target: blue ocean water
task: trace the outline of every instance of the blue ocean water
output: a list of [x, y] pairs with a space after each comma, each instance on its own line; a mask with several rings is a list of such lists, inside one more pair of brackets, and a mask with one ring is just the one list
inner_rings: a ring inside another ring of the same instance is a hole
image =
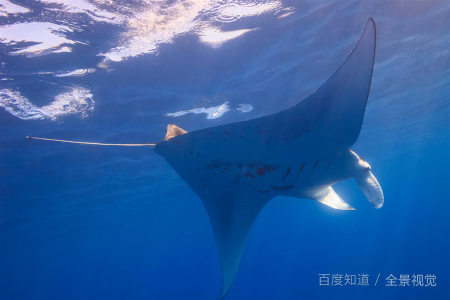
[[[108, 143], [152, 143], [164, 139], [168, 122], [189, 131], [268, 115], [296, 104], [318, 88], [341, 65], [356, 44], [370, 16], [377, 25], [377, 49], [371, 89], [362, 130], [353, 150], [369, 163], [384, 192], [385, 205], [374, 210], [352, 179], [333, 187], [357, 211], [338, 211], [311, 200], [276, 197], [262, 210], [249, 235], [235, 282], [226, 299], [450, 299], [450, 74], [449, 47], [450, 9], [448, 1], [144, 1], [68, 1], [64, 0], [2, 1], [0, 11], [0, 299], [219, 299], [222, 282], [220, 265], [210, 222], [200, 199], [166, 162], [150, 148], [105, 147], [26, 140], [26, 136]], [[386, 286], [390, 274], [399, 279], [401, 275], [421, 275], [435, 278], [435, 286]], [[367, 274], [369, 285], [331, 286], [332, 275], [360, 275]], [[319, 286], [319, 274], [329, 274], [330, 286]]]

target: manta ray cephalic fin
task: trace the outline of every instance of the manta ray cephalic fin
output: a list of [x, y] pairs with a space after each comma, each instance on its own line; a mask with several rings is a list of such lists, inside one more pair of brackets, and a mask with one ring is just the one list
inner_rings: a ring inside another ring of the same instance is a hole
[[354, 177], [357, 184], [368, 200], [374, 208], [381, 208], [384, 203], [384, 196], [381, 188], [377, 180], [373, 174], [368, 170], [359, 175]]

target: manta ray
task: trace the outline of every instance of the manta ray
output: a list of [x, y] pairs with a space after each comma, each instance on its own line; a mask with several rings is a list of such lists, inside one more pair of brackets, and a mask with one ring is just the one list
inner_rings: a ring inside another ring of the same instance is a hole
[[259, 118], [188, 132], [172, 124], [168, 125], [165, 140], [155, 144], [120, 144], [128, 146], [153, 146], [156, 153], [163, 157], [201, 199], [209, 216], [216, 242], [223, 277], [221, 299], [226, 296], [232, 285], [237, 272], [247, 237], [256, 218], [265, 205], [278, 195], [315, 200], [335, 209], [355, 210], [338, 196], [331, 186], [338, 182], [353, 178], [370, 203], [376, 208], [383, 206], [384, 198], [380, 185], [372, 173], [370, 165], [350, 149], [358, 139], [362, 125], [370, 89], [375, 56], [376, 40], [376, 29], [374, 21], [370, 18], [360, 39], [351, 53], [342, 65], [327, 81], [308, 97], [292, 107], [280, 112]]

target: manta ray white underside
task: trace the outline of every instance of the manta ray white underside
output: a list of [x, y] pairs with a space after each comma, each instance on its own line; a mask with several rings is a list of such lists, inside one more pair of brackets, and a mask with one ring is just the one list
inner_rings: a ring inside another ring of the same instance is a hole
[[222, 298], [226, 296], [234, 280], [247, 237], [258, 214], [268, 201], [278, 195], [316, 200], [335, 209], [354, 210], [335, 193], [331, 186], [336, 183], [353, 177], [374, 208], [382, 207], [384, 199], [382, 191], [368, 164], [349, 148], [356, 142], [361, 129], [370, 88], [375, 55], [376, 29], [373, 19], [369, 19], [363, 34], [353, 51], [341, 67], [314, 93], [293, 107], [275, 114], [251, 120], [214, 127], [188, 133], [174, 125], [169, 125], [166, 139], [155, 146], [155, 152], [162, 156], [176, 171], [201, 199], [208, 213], [215, 237], [223, 275]]

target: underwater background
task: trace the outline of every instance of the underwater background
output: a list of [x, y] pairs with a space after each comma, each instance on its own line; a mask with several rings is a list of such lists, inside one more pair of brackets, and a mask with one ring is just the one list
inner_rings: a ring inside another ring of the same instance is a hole
[[[450, 62], [449, 58], [450, 10], [449, 1], [268, 1], [150, 1], [64, 0], [0, 1], [0, 299], [219, 299], [222, 284], [220, 265], [209, 218], [198, 196], [151, 147], [106, 147], [27, 140], [26, 136], [108, 143], [153, 143], [165, 138], [167, 124], [173, 123], [189, 132], [208, 127], [260, 117], [286, 109], [303, 100], [331, 76], [351, 52], [371, 16], [377, 25], [377, 49], [371, 89], [361, 134], [352, 150], [369, 163], [384, 192], [385, 205], [374, 210], [352, 179], [333, 186], [338, 194], [357, 211], [338, 211], [314, 201], [277, 196], [261, 212], [250, 232], [234, 284], [225, 299], [450, 299]], [[385, 286], [390, 276], [423, 274], [425, 286]], [[369, 285], [331, 286], [333, 274], [367, 276]], [[330, 286], [320, 286], [318, 274], [329, 274]], [[426, 275], [434, 276], [435, 286], [427, 286]]]

